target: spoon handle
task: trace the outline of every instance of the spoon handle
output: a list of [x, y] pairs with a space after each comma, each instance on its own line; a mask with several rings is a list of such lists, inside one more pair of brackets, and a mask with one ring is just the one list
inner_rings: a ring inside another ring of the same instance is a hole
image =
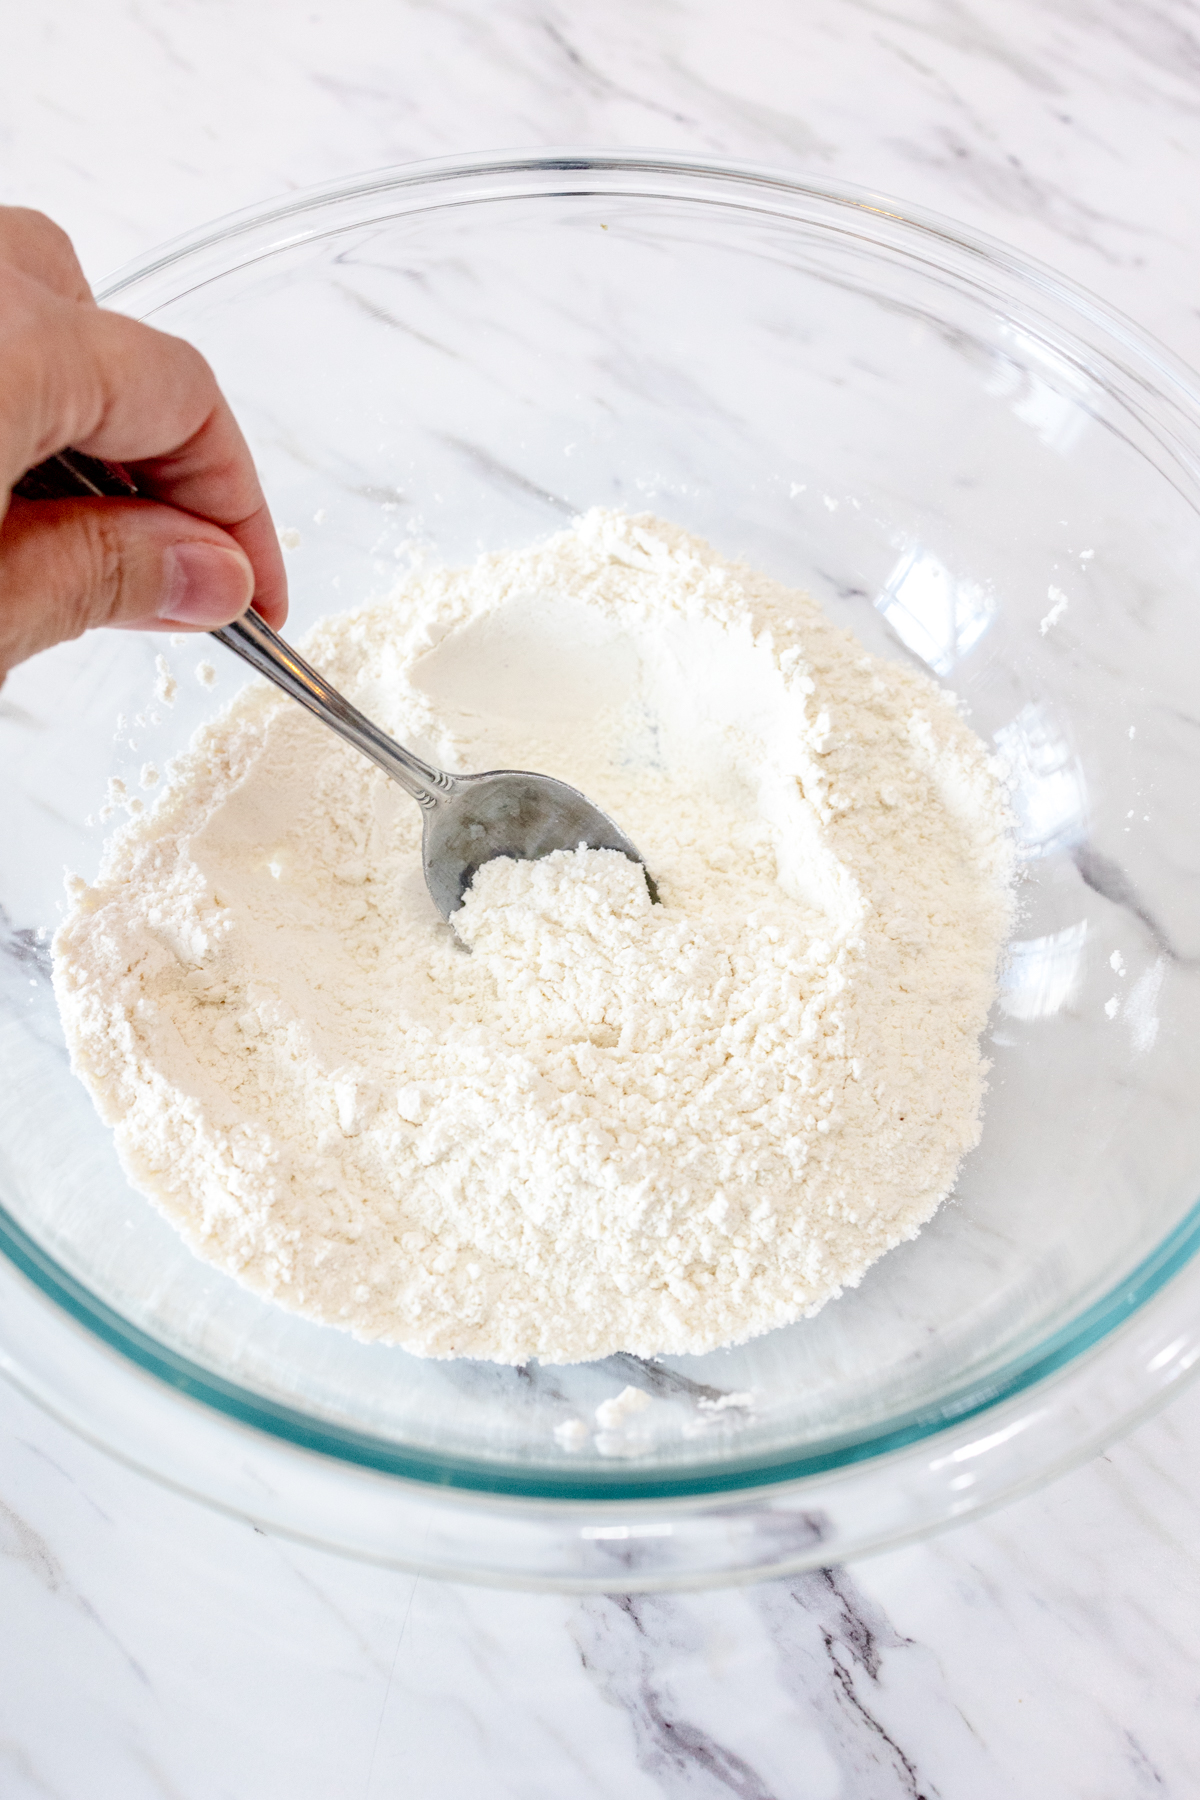
[[230, 624], [210, 634], [247, 661], [257, 671], [306, 708], [389, 775], [426, 809], [431, 808], [454, 789], [454, 777], [423, 762], [372, 722], [337, 691], [292, 648], [252, 608]]
[[[363, 716], [251, 609], [233, 623], [210, 633], [378, 765], [428, 811], [455, 788], [456, 778], [423, 762]], [[29, 499], [51, 499], [83, 495], [137, 497], [140, 491], [133, 476], [123, 467], [68, 448], [29, 471], [14, 486], [13, 493]]]

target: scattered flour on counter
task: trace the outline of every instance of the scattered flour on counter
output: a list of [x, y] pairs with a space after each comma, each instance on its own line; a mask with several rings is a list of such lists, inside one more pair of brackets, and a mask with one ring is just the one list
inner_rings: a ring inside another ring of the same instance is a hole
[[125, 1169], [202, 1255], [290, 1309], [423, 1354], [517, 1362], [707, 1351], [811, 1314], [931, 1217], [977, 1138], [986, 1068], [979, 1047], [1010, 912], [1010, 846], [1003, 797], [989, 753], [930, 679], [868, 654], [813, 603], [659, 520], [595, 510], [549, 542], [457, 570], [416, 569], [389, 600], [328, 620], [305, 641], [307, 655], [383, 727], [448, 768], [533, 767], [572, 781], [619, 821], [646, 856], [664, 903], [652, 905], [640, 868], [613, 852], [567, 851], [530, 865], [497, 860], [480, 871], [452, 930], [436, 916], [420, 874], [420, 810], [378, 771], [262, 681], [242, 690], [171, 769], [152, 811], [116, 832], [94, 888], [77, 883], [55, 945], [55, 981], [74, 1064], [114, 1132]]

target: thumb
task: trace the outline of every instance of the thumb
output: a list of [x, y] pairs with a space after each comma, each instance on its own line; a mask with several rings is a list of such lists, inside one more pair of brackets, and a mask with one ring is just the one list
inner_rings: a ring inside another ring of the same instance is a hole
[[251, 562], [233, 538], [216, 526], [172, 507], [139, 500], [27, 501], [14, 498], [0, 528], [0, 674], [34, 653], [97, 626], [131, 626], [175, 630], [215, 628], [241, 615], [253, 598], [255, 580]]

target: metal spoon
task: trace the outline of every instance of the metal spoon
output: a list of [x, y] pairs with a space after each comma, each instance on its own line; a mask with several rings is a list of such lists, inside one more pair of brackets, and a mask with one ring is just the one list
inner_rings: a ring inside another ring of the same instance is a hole
[[[423, 814], [423, 862], [426, 885], [444, 920], [458, 909], [478, 867], [499, 856], [531, 861], [557, 850], [613, 849], [642, 865], [652, 901], [658, 902], [656, 886], [639, 852], [617, 825], [577, 790], [552, 777], [522, 771], [500, 770], [459, 776], [433, 767], [409, 752], [357, 710], [252, 610], [212, 634], [379, 766], [422, 806]], [[71, 450], [51, 458], [23, 477], [14, 490], [30, 500], [85, 495], [133, 497], [139, 493], [135, 481], [124, 468]]]
[[[498, 856], [531, 861], [556, 850], [584, 848], [617, 850], [644, 867], [643, 858], [625, 834], [579, 791], [552, 777], [508, 769], [459, 776], [434, 767], [407, 750], [357, 710], [251, 609], [236, 621], [211, 633], [381, 768], [421, 805], [423, 813], [423, 861], [426, 884], [439, 912], [446, 920], [458, 909], [478, 867]], [[644, 870], [652, 900], [659, 898], [652, 877]]]

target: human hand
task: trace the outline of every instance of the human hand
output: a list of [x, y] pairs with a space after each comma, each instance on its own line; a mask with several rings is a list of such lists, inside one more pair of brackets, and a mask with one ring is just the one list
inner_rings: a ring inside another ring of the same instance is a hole
[[[44, 215], [0, 206], [0, 682], [12, 666], [36, 652], [100, 624], [172, 631], [213, 629], [240, 615], [250, 602], [277, 629], [287, 616], [287, 590], [280, 549], [248, 448], [205, 360], [185, 342], [96, 306], [68, 238]], [[12, 496], [12, 488], [29, 469], [68, 447], [127, 466], [148, 499], [27, 500]]]

